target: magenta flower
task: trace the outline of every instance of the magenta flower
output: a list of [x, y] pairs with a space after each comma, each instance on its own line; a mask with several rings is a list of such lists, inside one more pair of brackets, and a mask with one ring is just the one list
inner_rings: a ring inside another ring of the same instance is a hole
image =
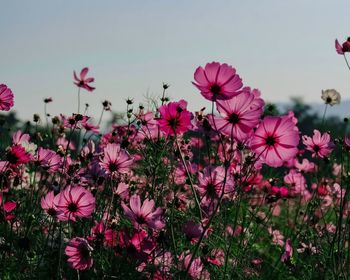
[[344, 55], [345, 52], [350, 52], [350, 37], [341, 45], [337, 39], [335, 41], [335, 47], [338, 54], [343, 55]]
[[124, 202], [120, 202], [126, 216], [134, 223], [134, 227], [138, 229], [146, 224], [150, 228], [158, 230], [164, 228], [165, 226], [164, 222], [161, 220], [162, 212], [163, 212], [161, 208], [154, 210], [155, 206], [154, 200], [145, 199], [141, 206], [141, 200], [139, 195], [134, 194], [130, 199], [130, 208], [126, 206]]
[[62, 221], [70, 220], [75, 221], [77, 217], [86, 217], [86, 218], [90, 217], [93, 212], [95, 208], [95, 198], [90, 191], [80, 186], [73, 187], [69, 186], [64, 190], [54, 197], [54, 206], [62, 213], [58, 215], [58, 219]]
[[201, 66], [197, 68], [194, 74], [194, 78], [196, 82], [192, 82], [201, 92], [202, 95], [207, 99], [212, 101], [221, 100], [226, 100], [231, 98], [241, 93], [240, 89], [242, 88], [243, 84], [241, 79], [236, 72], [235, 68], [227, 64], [221, 64], [217, 62], [213, 62], [211, 63], [207, 63], [204, 70]]
[[298, 151], [297, 146], [299, 142], [299, 132], [292, 118], [288, 116], [268, 116], [261, 122], [252, 138], [251, 144], [251, 148], [258, 157], [263, 162], [272, 167], [277, 167], [282, 166], [284, 162], [289, 160], [296, 156]]
[[293, 254], [293, 249], [292, 244], [290, 239], [287, 239], [285, 245], [285, 250], [282, 256], [281, 257], [281, 261], [284, 262], [289, 261]]
[[332, 151], [334, 147], [334, 145], [331, 141], [330, 135], [327, 133], [325, 133], [321, 135], [320, 131], [316, 130], [314, 130], [314, 134], [312, 138], [305, 135], [302, 137], [303, 143], [306, 147], [306, 149], [312, 152], [312, 157], [319, 157], [323, 158], [329, 156]]
[[75, 81], [74, 84], [81, 88], [83, 88], [90, 92], [91, 92], [96, 89], [95, 88], [95, 87], [90, 86], [89, 84], [93, 82], [94, 82], [94, 78], [90, 77], [91, 78], [86, 78], [86, 76], [89, 70], [90, 69], [86, 67], [82, 69], [80, 73], [80, 75], [79, 79], [75, 71], [74, 72], [74, 77]]
[[133, 163], [133, 160], [129, 155], [126, 150], [122, 149], [121, 149], [119, 144], [111, 143], [109, 143], [104, 149], [104, 155], [102, 160], [100, 160], [100, 166], [104, 169], [106, 173], [111, 175], [115, 175], [118, 173], [128, 173]]
[[186, 109], [187, 105], [187, 101], [181, 100], [178, 102], [171, 102], [166, 105], [160, 106], [159, 110], [161, 118], [158, 122], [161, 130], [167, 135], [180, 135], [187, 131], [191, 128], [191, 113]]
[[32, 156], [28, 153], [26, 151], [21, 145], [14, 145], [8, 150], [6, 158], [9, 163], [13, 166], [19, 166], [19, 165], [28, 163], [31, 160]]
[[90, 269], [93, 264], [93, 260], [91, 256], [91, 252], [93, 251], [93, 248], [91, 247], [86, 239], [78, 237], [74, 237], [76, 238], [71, 239], [65, 249], [65, 253], [68, 257], [68, 263], [73, 269], [80, 270]]
[[0, 84], [0, 110], [5, 111], [9, 111], [12, 106], [13, 108], [14, 104], [14, 96], [10, 88], [3, 84]]
[[242, 142], [250, 137], [253, 132], [253, 128], [257, 126], [260, 120], [260, 117], [263, 111], [264, 101], [260, 97], [260, 92], [257, 90], [250, 91], [248, 88], [247, 91], [242, 92], [242, 94], [235, 96], [229, 100], [217, 100], [216, 105], [221, 117], [217, 117], [211, 116], [210, 121], [213, 128], [230, 137]]

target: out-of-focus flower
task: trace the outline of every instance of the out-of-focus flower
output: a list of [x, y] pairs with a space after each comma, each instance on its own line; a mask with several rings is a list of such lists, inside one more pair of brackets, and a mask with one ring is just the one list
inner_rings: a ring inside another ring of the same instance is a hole
[[126, 216], [133, 222], [135, 227], [139, 228], [145, 225], [153, 229], [161, 229], [165, 227], [165, 223], [161, 220], [162, 212], [163, 212], [161, 208], [158, 208], [154, 210], [155, 206], [154, 200], [145, 199], [141, 205], [141, 200], [139, 195], [133, 195], [130, 199], [130, 209], [123, 201], [121, 204], [122, 207]]
[[68, 262], [70, 266], [74, 269], [79, 270], [83, 270], [91, 268], [92, 264], [93, 264], [93, 260], [91, 256], [91, 252], [93, 251], [93, 248], [91, 247], [86, 239], [78, 237], [74, 237], [76, 238], [71, 239], [65, 249], [65, 253], [68, 257]]
[[328, 89], [326, 90], [322, 90], [322, 93], [321, 98], [326, 102], [324, 103], [332, 106], [341, 102], [341, 97], [339, 92], [338, 92], [334, 89]]
[[96, 88], [89, 85], [90, 83], [94, 82], [94, 78], [90, 77], [91, 78], [86, 78], [87, 72], [88, 74], [89, 69], [90, 68], [86, 67], [81, 70], [79, 77], [77, 75], [75, 71], [74, 72], [74, 77], [75, 81], [74, 84], [81, 88], [83, 88], [90, 92], [92, 92]]
[[202, 95], [207, 99], [212, 101], [221, 100], [226, 100], [231, 98], [241, 93], [240, 89], [242, 88], [243, 84], [240, 76], [236, 73], [236, 69], [226, 63], [222, 64], [215, 62], [211, 63], [207, 63], [204, 69], [201, 66], [197, 68], [194, 74], [194, 78], [196, 82], [192, 82], [201, 92]]
[[0, 110], [5, 111], [9, 111], [12, 106], [13, 108], [14, 104], [14, 96], [10, 88], [3, 84], [0, 84]]
[[332, 151], [334, 147], [334, 145], [331, 141], [330, 135], [327, 133], [325, 133], [321, 135], [320, 131], [316, 130], [314, 130], [314, 134], [312, 138], [305, 135], [302, 137], [303, 141], [303, 143], [306, 147], [306, 149], [312, 152], [312, 157], [319, 157], [323, 158], [328, 156]]
[[337, 39], [335, 41], [335, 47], [338, 54], [343, 55], [344, 55], [345, 52], [350, 52], [350, 37], [341, 45]]
[[290, 239], [287, 239], [285, 245], [285, 251], [281, 257], [281, 261], [284, 262], [289, 261], [293, 254], [293, 249], [292, 244]]

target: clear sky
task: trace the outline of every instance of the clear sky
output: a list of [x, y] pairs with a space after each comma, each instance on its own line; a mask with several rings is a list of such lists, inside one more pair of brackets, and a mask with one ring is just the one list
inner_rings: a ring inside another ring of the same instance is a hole
[[23, 118], [30, 118], [34, 113], [43, 111], [43, 98], [51, 96], [54, 100], [49, 109], [52, 114], [76, 112], [77, 90], [73, 83], [72, 72], [88, 65], [91, 74], [96, 80], [95, 85], [97, 89], [92, 93], [82, 92], [82, 102], [91, 104], [91, 114], [97, 118], [101, 109], [100, 104], [104, 99], [110, 100], [115, 111], [125, 110], [125, 99], [132, 96], [137, 104], [144, 101], [146, 92], [153, 96], [161, 94], [162, 82], [170, 83], [169, 95], [176, 100], [183, 98], [189, 101], [191, 111], [209, 105], [191, 84], [196, 67], [212, 61], [225, 62], [234, 66], [242, 78], [245, 85], [260, 89], [266, 101], [288, 101], [291, 96], [303, 96], [306, 102], [319, 101], [321, 89], [336, 88], [345, 100], [350, 98], [350, 75], [341, 56], [337, 55], [334, 48], [334, 38], [344, 41], [350, 34], [350, 0], [235, 0], [218, 1], [208, 0], [146, 0], [141, 1], [53, 0], [0, 0], [0, 82], [8, 85], [15, 93], [15, 108]]

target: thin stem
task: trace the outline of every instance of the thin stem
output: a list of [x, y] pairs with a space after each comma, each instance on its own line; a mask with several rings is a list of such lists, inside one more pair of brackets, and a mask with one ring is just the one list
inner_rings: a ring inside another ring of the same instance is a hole
[[350, 70], [350, 66], [346, 57], [345, 54], [343, 54], [345, 61], [349, 70]]
[[77, 113], [80, 114], [80, 86], [78, 89], [78, 108]]

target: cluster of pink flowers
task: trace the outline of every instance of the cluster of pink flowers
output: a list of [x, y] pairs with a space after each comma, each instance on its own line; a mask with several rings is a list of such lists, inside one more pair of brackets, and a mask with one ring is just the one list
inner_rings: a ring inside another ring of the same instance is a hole
[[[61, 261], [63, 250], [68, 265], [79, 273], [91, 272], [96, 277], [108, 277], [108, 273], [97, 274], [99, 269], [109, 269], [112, 273], [124, 273], [123, 265], [130, 267], [127, 275], [156, 280], [175, 279], [214, 279], [228, 273], [233, 277], [236, 268], [247, 276], [258, 276], [261, 267], [271, 260], [267, 255], [274, 253], [278, 262], [288, 270], [292, 267], [296, 253], [302, 255], [309, 250], [318, 255], [318, 248], [308, 237], [309, 231], [329, 239], [340, 232], [339, 225], [350, 216], [350, 203], [346, 200], [348, 193], [342, 181], [345, 165], [338, 162], [333, 167], [332, 174], [319, 178], [317, 173], [332, 156], [338, 143], [343, 151], [350, 151], [350, 138], [336, 142], [329, 133], [315, 129], [313, 136], [303, 135], [298, 128], [298, 120], [292, 111], [283, 116], [265, 113], [265, 102], [260, 91], [245, 85], [235, 68], [225, 63], [212, 62], [196, 69], [193, 84], [210, 103], [212, 111], [189, 112], [186, 100], [168, 101], [163, 94], [162, 105], [148, 111], [142, 106], [137, 109], [131, 108], [132, 100], [128, 100], [127, 123], [113, 124], [105, 134], [92, 119], [78, 112], [68, 116], [61, 115], [53, 118], [44, 137], [38, 132], [33, 133], [17, 131], [13, 134], [10, 145], [4, 149], [0, 164], [0, 225], [20, 237], [20, 245], [35, 230], [44, 236], [39, 255], [43, 256], [48, 248], [55, 250], [58, 260], [57, 275], [65, 274]], [[78, 75], [74, 71], [74, 84], [79, 88], [92, 92], [95, 88], [90, 85], [95, 79], [87, 76], [89, 69], [85, 66]], [[0, 85], [0, 110], [8, 111], [13, 105], [13, 94], [7, 86]], [[22, 225], [32, 220], [31, 215], [20, 213], [26, 209], [38, 216], [38, 221], [21, 230]], [[350, 51], [347, 41], [342, 46], [336, 40], [336, 50], [340, 55]], [[335, 206], [337, 220], [326, 215]], [[104, 101], [103, 110], [110, 110], [110, 102]], [[41, 268], [42, 257], [38, 257], [37, 269]], [[23, 196], [22, 192], [28, 192], [31, 196]]]

